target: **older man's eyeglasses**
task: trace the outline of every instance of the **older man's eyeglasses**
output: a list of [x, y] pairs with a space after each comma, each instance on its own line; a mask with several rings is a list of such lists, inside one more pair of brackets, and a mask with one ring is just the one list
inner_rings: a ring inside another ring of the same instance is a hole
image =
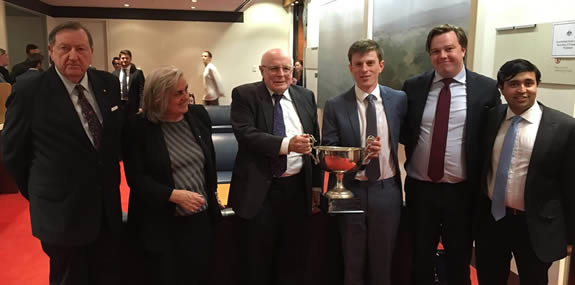
[[291, 73], [294, 67], [285, 65], [286, 66], [268, 66], [262, 65], [262, 67], [268, 70], [272, 73], [276, 73], [276, 74], [280, 72], [280, 70], [284, 72], [282, 73]]

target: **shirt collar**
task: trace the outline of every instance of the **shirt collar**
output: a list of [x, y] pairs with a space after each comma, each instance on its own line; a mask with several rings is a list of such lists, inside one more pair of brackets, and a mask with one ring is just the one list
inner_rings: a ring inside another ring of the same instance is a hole
[[354, 87], [356, 98], [359, 102], [364, 102], [365, 98], [370, 94], [375, 96], [375, 99], [376, 101], [381, 99], [380, 92], [379, 84], [370, 92], [372, 93], [368, 93], [362, 90], [356, 85]]
[[[463, 67], [457, 75], [453, 77], [453, 80], [459, 83], [465, 84], [466, 82], [466, 70], [464, 65]], [[436, 72], [435, 73], [433, 83], [435, 83], [444, 79], [443, 77]]]
[[[537, 120], [541, 118], [542, 112], [541, 108], [537, 101], [535, 101], [535, 103], [527, 110], [518, 116], [530, 123], [534, 123], [538, 121]], [[508, 120], [517, 115], [508, 107], [507, 110], [506, 116], [506, 120]]]
[[[55, 69], [58, 75], [64, 84], [68, 92], [68, 94], [73, 94], [71, 93], [75, 90], [74, 89], [77, 84], [70, 81], [60, 73], [57, 67], [55, 67]], [[84, 86], [84, 90], [89, 90], [88, 85], [89, 87], [88, 72], [85, 72], [84, 76], [83, 77], [78, 84], [80, 84], [83, 88]]]
[[[284, 98], [282, 99], [286, 99], [286, 100], [291, 102], [292, 101], [291, 96], [289, 92], [289, 88], [288, 88], [280, 95], [283, 95]], [[268, 88], [269, 89], [267, 89], [270, 95], [270, 97], [273, 96], [274, 92]], [[272, 99], [273, 101], [273, 98]]]

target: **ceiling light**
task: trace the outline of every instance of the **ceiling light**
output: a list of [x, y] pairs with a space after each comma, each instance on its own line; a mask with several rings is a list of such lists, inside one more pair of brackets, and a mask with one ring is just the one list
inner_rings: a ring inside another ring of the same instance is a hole
[[191, 9], [196, 9], [196, 7], [195, 6], [191, 6]]
[[196, 0], [192, 0], [193, 3], [196, 3], [198, 1]]
[[126, 3], [122, 6], [126, 7], [130, 7], [130, 4]]

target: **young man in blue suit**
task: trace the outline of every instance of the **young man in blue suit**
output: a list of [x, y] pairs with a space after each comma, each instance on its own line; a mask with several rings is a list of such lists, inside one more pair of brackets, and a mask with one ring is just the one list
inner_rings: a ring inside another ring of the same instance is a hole
[[449, 284], [466, 285], [470, 284], [469, 266], [471, 257], [473, 209], [479, 189], [479, 180], [482, 157], [480, 151], [480, 135], [485, 122], [487, 110], [500, 103], [500, 96], [494, 80], [465, 69], [464, 61], [467, 45], [467, 37], [462, 28], [448, 24], [435, 27], [428, 33], [426, 48], [434, 69], [406, 80], [402, 88], [407, 94], [409, 108], [401, 134], [406, 153], [405, 167], [407, 174], [405, 182], [406, 203], [414, 244], [414, 284], [421, 285], [434, 284], [434, 267], [433, 262], [440, 239], [446, 251], [446, 276], [440, 276]]
[[[378, 84], [378, 77], [384, 67], [382, 51], [377, 42], [370, 40], [361, 40], [352, 44], [348, 52], [349, 68], [356, 85], [346, 92], [327, 101], [324, 110], [322, 140], [323, 145], [363, 147], [367, 146], [372, 155], [368, 164], [360, 171], [345, 174], [344, 185], [354, 193], [355, 197], [360, 199], [364, 214], [344, 214], [339, 217], [339, 225], [342, 241], [345, 271], [344, 275], [345, 285], [354, 285], [373, 284], [382, 285], [391, 284], [390, 276], [391, 262], [399, 222], [402, 199], [400, 173], [397, 156], [397, 150], [400, 129], [407, 110], [407, 99], [404, 92], [392, 89]], [[376, 137], [376, 141], [366, 142], [369, 135]]]
[[575, 178], [573, 180], [575, 151], [575, 118], [545, 106], [536, 101], [537, 89], [541, 76], [540, 72], [535, 65], [526, 60], [517, 59], [506, 62], [500, 69], [497, 76], [498, 86], [508, 104], [498, 106], [490, 110], [486, 127], [484, 144], [486, 157], [483, 170], [478, 235], [476, 241], [476, 249], [478, 276], [481, 285], [506, 285], [509, 274], [511, 255], [515, 257], [521, 284], [536, 285], [548, 285], [548, 276], [547, 272], [553, 261], [566, 257], [568, 246], [575, 242]]

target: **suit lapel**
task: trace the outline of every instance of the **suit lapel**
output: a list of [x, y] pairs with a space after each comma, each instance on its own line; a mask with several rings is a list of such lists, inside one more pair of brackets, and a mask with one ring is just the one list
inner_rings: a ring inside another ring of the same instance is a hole
[[258, 97], [259, 102], [262, 106], [262, 110], [266, 126], [266, 130], [269, 134], [273, 132], [273, 106], [271, 97], [268, 90], [265, 85], [263, 82], [259, 82], [257, 87], [258, 91], [256, 93]]
[[413, 100], [408, 103], [413, 104], [409, 106], [410, 109], [413, 108], [413, 112], [409, 111], [416, 116], [413, 126], [416, 126], [416, 130], [413, 132], [416, 136], [413, 139], [416, 144], [420, 133], [420, 128], [423, 115], [430, 89], [433, 82], [434, 74], [434, 70], [429, 71], [423, 76], [422, 81], [415, 83], [419, 84], [420, 88], [418, 92], [414, 92], [414, 94], [421, 94]]
[[346, 102], [345, 107], [350, 124], [352, 133], [352, 137], [355, 139], [354, 146], [361, 146], [361, 141], [359, 125], [359, 118], [357, 108], [357, 104], [355, 92], [355, 87], [353, 87], [343, 96]]
[[391, 98], [387, 93], [382, 86], [379, 86], [380, 90], [380, 97], [382, 98], [382, 102], [387, 122], [388, 135], [389, 137], [392, 155], [392, 157], [397, 158], [395, 145], [396, 146], [398, 142], [398, 138], [394, 137], [392, 130], [397, 126], [397, 122], [395, 120], [396, 116], [392, 115], [393, 109], [386, 107], [391, 105]]
[[534, 144], [530, 161], [527, 174], [526, 183], [526, 191], [528, 186], [532, 184], [535, 175], [529, 175], [536, 172], [537, 165], [542, 165], [538, 162], [545, 160], [546, 157], [549, 151], [552, 146], [552, 140], [555, 134], [557, 123], [554, 119], [549, 117], [549, 113], [547, 107], [538, 102], [542, 109], [542, 115], [536, 137]]
[[50, 101], [52, 105], [51, 111], [56, 113], [70, 123], [72, 132], [83, 141], [84, 144], [93, 148], [93, 145], [83, 127], [81, 121], [73, 103], [69, 93], [61, 79], [56, 72], [55, 67], [51, 67], [48, 71], [46, 71], [50, 88], [53, 92], [50, 92], [52, 97]]
[[304, 120], [304, 118], [306, 118], [310, 117], [305, 107], [305, 103], [298, 92], [292, 87], [290, 87], [289, 90], [291, 98], [293, 102], [294, 107], [301, 123], [302, 124], [304, 133], [310, 133], [313, 129], [311, 120]]

